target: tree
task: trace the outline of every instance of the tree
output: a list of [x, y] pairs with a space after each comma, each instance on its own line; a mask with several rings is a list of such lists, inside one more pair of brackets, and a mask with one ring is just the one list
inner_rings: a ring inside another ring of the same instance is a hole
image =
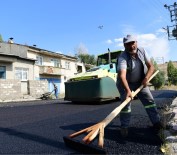
[[177, 85], [177, 69], [175, 68], [172, 74], [172, 83], [173, 85]]
[[3, 42], [3, 39], [1, 33], [0, 36], [0, 42]]
[[96, 65], [96, 59], [94, 55], [84, 54], [77, 54], [76, 57], [82, 62], [86, 64]]
[[88, 52], [87, 48], [81, 43], [75, 50], [76, 52], [75, 56], [79, 59], [78, 60], [86, 64], [96, 65], [96, 57], [93, 55], [89, 55]]
[[177, 85], [177, 70], [174, 66], [172, 62], [173, 61], [169, 61], [168, 66], [167, 64], [167, 68], [168, 82], [170, 86], [172, 84]]
[[155, 60], [154, 62], [154, 59], [151, 59], [152, 62], [155, 68], [155, 70], [159, 70], [159, 73], [149, 82], [154, 86], [155, 90], [156, 90], [162, 87], [165, 83], [165, 73], [162, 71], [158, 69], [158, 66]]
[[78, 46], [78, 47], [75, 48], [76, 55], [84, 54], [88, 54], [88, 50], [84, 44], [82, 43], [81, 42]]

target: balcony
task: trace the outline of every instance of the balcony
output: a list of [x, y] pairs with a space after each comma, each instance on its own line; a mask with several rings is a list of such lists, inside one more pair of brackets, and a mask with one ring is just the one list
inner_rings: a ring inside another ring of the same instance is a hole
[[50, 66], [39, 66], [39, 74], [52, 75], [62, 75], [62, 73], [61, 68]]

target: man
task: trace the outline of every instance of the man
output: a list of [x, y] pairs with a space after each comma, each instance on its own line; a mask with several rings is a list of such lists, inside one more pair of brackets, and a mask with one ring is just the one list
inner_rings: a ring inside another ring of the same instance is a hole
[[53, 83], [54, 87], [54, 91], [56, 99], [58, 99], [58, 89], [56, 85], [56, 84]]
[[[150, 77], [153, 73], [154, 71], [154, 67], [149, 58], [144, 48], [140, 47], [137, 46], [137, 41], [135, 37], [131, 35], [127, 35], [123, 40], [124, 45], [125, 49], [121, 54], [118, 59], [118, 68], [117, 66], [118, 71], [117, 86], [120, 94], [121, 102], [123, 102], [126, 98], [131, 97], [129, 98], [133, 99], [132, 94], [131, 92], [136, 90], [140, 85], [144, 85], [144, 87], [137, 95], [137, 96], [140, 100], [144, 106], [147, 113], [151, 121], [156, 132], [158, 132], [162, 127], [162, 125], [160, 121], [160, 117], [157, 111], [156, 105], [154, 101], [153, 97], [148, 86], [147, 87], [147, 82]], [[131, 114], [131, 102], [124, 107], [120, 113], [121, 131], [122, 136], [125, 137], [128, 135], [128, 128], [130, 120]]]

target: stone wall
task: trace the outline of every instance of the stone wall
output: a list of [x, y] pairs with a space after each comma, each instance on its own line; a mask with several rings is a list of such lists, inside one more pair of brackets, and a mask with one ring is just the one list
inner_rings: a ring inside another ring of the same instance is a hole
[[48, 92], [48, 81], [46, 80], [29, 80], [28, 83], [28, 92], [30, 96], [37, 98], [41, 96], [41, 94], [43, 94], [47, 92]]
[[[23, 99], [25, 94], [21, 91], [22, 84], [20, 80], [8, 79], [0, 79], [0, 103], [1, 101], [5, 101], [12, 100], [10, 101], [16, 100]], [[48, 81], [46, 80], [30, 80], [27, 82], [28, 96], [30, 96], [34, 98], [34, 99], [37, 98], [41, 97], [41, 95], [47, 92], [48, 92]]]
[[19, 98], [19, 99], [22, 98], [23, 95], [21, 93], [21, 82], [20, 80], [0, 79], [0, 100], [2, 100], [2, 101], [11, 99], [11, 100]]

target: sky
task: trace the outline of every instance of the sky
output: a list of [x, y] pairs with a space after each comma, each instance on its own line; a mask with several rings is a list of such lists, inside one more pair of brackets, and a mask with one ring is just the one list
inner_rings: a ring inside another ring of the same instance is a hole
[[170, 11], [164, 7], [165, 3], [169, 6], [174, 4], [175, 0], [1, 0], [1, 12], [0, 33], [4, 41], [8, 41], [9, 37], [13, 37], [14, 43], [27, 45], [31, 46], [35, 45], [39, 48], [67, 55], [74, 56], [79, 48], [83, 48], [86, 53], [96, 56], [107, 51], [108, 47], [112, 51], [124, 49], [122, 41], [124, 36], [131, 34], [136, 36], [138, 41], [138, 45], [145, 48], [150, 57], [153, 57], [158, 63], [162, 63], [170, 61], [177, 61], [177, 40], [169, 40], [168, 37], [167, 32], [164, 28], [175, 25], [175, 22], [171, 22]]

